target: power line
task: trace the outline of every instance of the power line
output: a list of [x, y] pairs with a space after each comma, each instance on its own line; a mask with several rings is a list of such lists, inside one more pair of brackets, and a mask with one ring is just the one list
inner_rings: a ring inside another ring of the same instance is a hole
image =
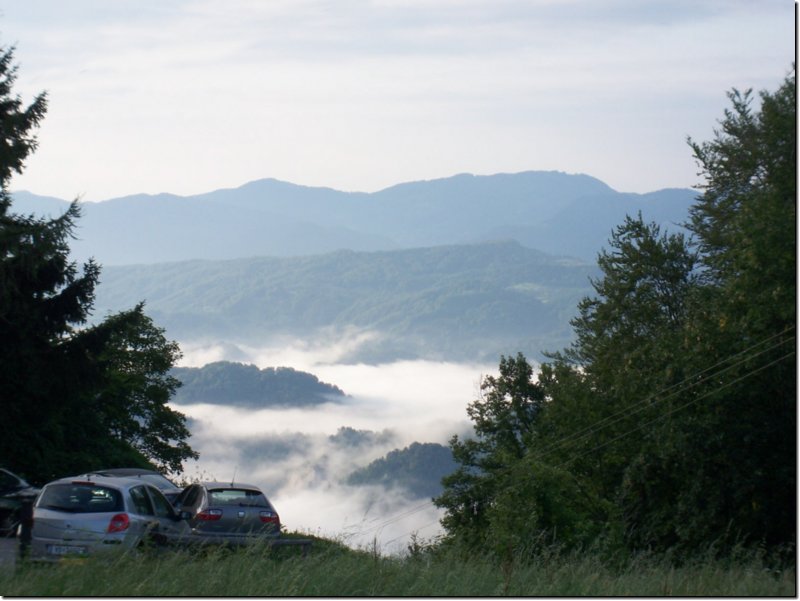
[[[657, 402], [662, 402], [703, 383], [763, 354], [771, 351], [794, 339], [793, 335], [789, 340], [784, 340], [766, 349], [753, 354], [747, 355], [724, 368], [712, 373], [708, 373], [733, 359], [752, 352], [757, 348], [788, 332], [793, 326], [780, 333], [771, 336], [733, 355], [726, 358], [707, 368], [688, 377], [677, 383], [596, 422], [578, 431], [551, 443], [539, 452], [535, 458], [541, 459], [565, 444], [571, 442], [576, 442], [607, 427], [623, 420], [652, 406]], [[668, 395], [662, 396], [671, 390]]]
[[436, 524], [440, 524], [438, 519], [434, 521], [412, 530], [393, 538], [388, 540], [383, 544], [388, 544], [393, 542], [399, 539], [414, 533], [416, 533], [429, 527]]
[[[776, 349], [793, 340], [794, 336], [788, 338], [757, 352], [752, 351], [789, 332], [795, 326], [791, 326], [780, 333], [773, 335], [690, 376], [675, 384], [645, 398], [612, 415], [597, 421], [581, 430], [555, 441], [543, 449], [534, 459], [540, 459], [566, 444], [580, 440], [643, 410], [702, 384], [752, 360]], [[570, 463], [651, 425], [729, 387], [794, 355], [793, 350], [781, 357], [754, 369], [695, 398], [623, 433], [589, 450], [574, 456], [555, 467], [562, 468]], [[379, 531], [386, 526], [401, 520], [435, 505], [431, 500], [414, 507], [393, 515], [379, 524], [362, 530], [353, 535], [359, 535], [374, 531]], [[494, 476], [501, 476], [512, 471], [513, 465], [493, 473]], [[387, 541], [392, 542], [416, 531], [416, 529]], [[720, 369], [713, 371], [734, 359], [738, 360]], [[426, 528], [440, 521], [436, 520], [422, 527]]]
[[588, 451], [576, 456], [557, 466], [560, 468], [584, 456], [595, 452], [608, 445], [669, 416], [719, 392], [721, 390], [731, 386], [790, 357], [796, 353], [793, 350], [783, 356], [755, 369], [700, 396], [655, 418], [621, 434], [620, 435], [601, 444]]
[[414, 514], [424, 510], [433, 505], [432, 501], [428, 501], [413, 508], [393, 515], [378, 525], [363, 529], [353, 534], [354, 536], [361, 535], [374, 531], [379, 531], [386, 526], [401, 520]]
[[[713, 366], [690, 376], [679, 383], [647, 397], [631, 406], [635, 407], [646, 403], [654, 404], [672, 397], [712, 378], [717, 377], [733, 368], [741, 365], [794, 340], [794, 336], [774, 344], [768, 348], [754, 353], [752, 351], [780, 336], [784, 335], [791, 330], [793, 326], [778, 334], [770, 336], [750, 346], [745, 349], [718, 362]], [[556, 466], [560, 468], [579, 458], [596, 451], [620, 439], [646, 427], [726, 388], [790, 357], [794, 354], [793, 350], [783, 356], [751, 371], [729, 382], [719, 385], [712, 390], [666, 413], [627, 431], [614, 438], [578, 455], [572, 457]], [[609, 418], [632, 414], [627, 408], [617, 413], [593, 423], [579, 432], [580, 437], [576, 439], [576, 434], [571, 434], [551, 443], [541, 454], [533, 454], [534, 459], [540, 459], [572, 439], [578, 440], [590, 434], [597, 433], [607, 426], [617, 423], [619, 419], [609, 422]], [[699, 376], [742, 355], [745, 355], [732, 364], [704, 377], [697, 381], [692, 381]], [[515, 464], [491, 473], [493, 477], [501, 477], [515, 469]], [[660, 399], [660, 395], [686, 383], [685, 387], [679, 389]]]

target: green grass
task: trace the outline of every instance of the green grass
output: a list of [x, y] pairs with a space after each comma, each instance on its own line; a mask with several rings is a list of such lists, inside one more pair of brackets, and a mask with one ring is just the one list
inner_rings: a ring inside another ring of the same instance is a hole
[[462, 559], [453, 555], [424, 553], [406, 557], [389, 557], [367, 550], [354, 551], [335, 541], [315, 538], [313, 550], [303, 559], [299, 548], [222, 550], [213, 548], [202, 552], [172, 551], [106, 558], [93, 558], [75, 564], [0, 566], [0, 596], [428, 596], [665, 596], [795, 596], [795, 568], [780, 571], [766, 568], [758, 558], [721, 561], [709, 560], [675, 568], [655, 558], [639, 558], [613, 569], [592, 554], [542, 557], [524, 566], [503, 565], [485, 558]]

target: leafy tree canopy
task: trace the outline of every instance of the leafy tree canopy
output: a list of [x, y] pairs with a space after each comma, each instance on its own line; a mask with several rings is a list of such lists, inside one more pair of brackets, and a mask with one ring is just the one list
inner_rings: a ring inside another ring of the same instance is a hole
[[[577, 341], [565, 351], [550, 354], [536, 382], [537, 399], [521, 421], [512, 402], [471, 404], [467, 410], [475, 425], [475, 439], [450, 443], [460, 469], [444, 480], [445, 492], [435, 501], [447, 511], [443, 521], [449, 542], [494, 549], [506, 558], [538, 550], [542, 543], [570, 546], [603, 545], [612, 550], [665, 552], [678, 560], [697, 553], [728, 552], [743, 544], [794, 554], [796, 523], [796, 87], [794, 68], [777, 91], [760, 93], [760, 110], [754, 109], [752, 92], [730, 92], [731, 104], [710, 142], [689, 142], [705, 179], [702, 195], [692, 207], [687, 227], [692, 237], [662, 233], [656, 224], [629, 217], [616, 229], [598, 261], [603, 276], [592, 282], [595, 294], [582, 300], [573, 323]], [[516, 382], [510, 389], [491, 382], [492, 392], [527, 389], [531, 373], [518, 357], [516, 372], [525, 377], [508, 379], [506, 358], [501, 360], [502, 384]]]
[[0, 463], [36, 482], [92, 469], [128, 465], [152, 465], [179, 472], [184, 459], [197, 456], [185, 440], [190, 436], [183, 416], [165, 405], [179, 383], [168, 374], [180, 351], [145, 314], [142, 305], [111, 315], [95, 326], [87, 327], [101, 268], [91, 259], [80, 268], [69, 260], [69, 246], [81, 209], [75, 201], [64, 214], [52, 220], [12, 213], [8, 187], [11, 174], [21, 172], [26, 158], [36, 147], [35, 130], [47, 110], [46, 94], [41, 94], [27, 107], [12, 91], [16, 75], [12, 47], [0, 51], [0, 222], [0, 389], [3, 411], [0, 435]]

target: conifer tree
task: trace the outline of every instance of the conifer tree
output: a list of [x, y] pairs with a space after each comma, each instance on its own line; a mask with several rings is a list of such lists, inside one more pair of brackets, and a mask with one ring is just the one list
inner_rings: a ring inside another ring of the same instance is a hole
[[47, 95], [42, 92], [28, 107], [12, 92], [17, 70], [13, 48], [0, 48], [0, 183], [0, 408], [0, 464], [36, 482], [98, 468], [154, 464], [167, 469], [180, 470], [184, 459], [197, 455], [186, 442], [189, 435], [184, 416], [165, 406], [178, 382], [168, 374], [180, 351], [144, 313], [143, 304], [108, 317], [97, 325], [88, 326], [101, 267], [91, 260], [79, 268], [69, 257], [69, 243], [80, 215], [80, 205], [74, 201], [63, 215], [52, 219], [14, 214], [9, 185], [13, 173], [21, 173], [26, 159], [36, 148], [35, 130], [46, 113]]

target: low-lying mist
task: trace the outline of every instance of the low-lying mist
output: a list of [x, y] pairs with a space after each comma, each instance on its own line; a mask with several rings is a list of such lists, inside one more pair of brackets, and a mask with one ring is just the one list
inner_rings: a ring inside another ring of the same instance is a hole
[[251, 410], [215, 404], [176, 405], [189, 419], [192, 447], [200, 453], [200, 460], [186, 464], [186, 478], [234, 480], [260, 485], [275, 505], [286, 528], [339, 539], [352, 547], [371, 547], [374, 543], [385, 553], [403, 552], [413, 533], [426, 540], [440, 533], [440, 511], [426, 498], [414, 497], [402, 489], [379, 486], [350, 486], [342, 483], [351, 472], [395, 449], [401, 449], [415, 442], [434, 442], [446, 445], [452, 434], [464, 435], [472, 429], [466, 414], [466, 404], [477, 397], [482, 376], [496, 373], [496, 366], [420, 360], [412, 360], [374, 365], [340, 363], [341, 358], [372, 335], [360, 333], [329, 343], [311, 344], [285, 341], [260, 348], [224, 342], [183, 344], [182, 366], [199, 367], [213, 361], [227, 360], [253, 364], [259, 367], [289, 367], [311, 373], [324, 382], [338, 386], [349, 396], [343, 401], [301, 408], [275, 408]]

